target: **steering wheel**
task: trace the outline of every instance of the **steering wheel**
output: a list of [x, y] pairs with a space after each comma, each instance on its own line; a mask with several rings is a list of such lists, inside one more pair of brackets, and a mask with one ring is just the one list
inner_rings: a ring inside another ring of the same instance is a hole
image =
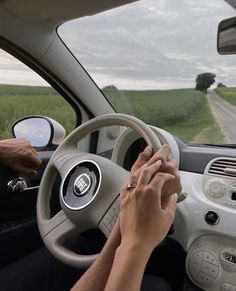
[[[119, 213], [119, 192], [121, 187], [127, 180], [129, 172], [124, 169], [112, 161], [98, 155], [82, 152], [77, 149], [77, 143], [87, 135], [101, 127], [116, 125], [127, 126], [138, 132], [139, 135], [145, 139], [147, 143], [152, 145], [155, 152], [161, 145], [159, 140], [155, 133], [143, 122], [135, 117], [122, 114], [106, 114], [87, 121], [70, 133], [53, 154], [44, 172], [41, 182], [38, 194], [37, 207], [37, 220], [41, 236], [46, 246], [53, 255], [62, 262], [74, 267], [81, 268], [87, 268], [95, 259], [97, 255], [81, 255], [73, 252], [62, 244], [75, 233], [81, 233], [89, 229], [97, 227], [108, 237], [117, 218]], [[51, 218], [50, 211], [50, 201], [53, 182], [57, 173], [59, 173], [62, 180], [60, 188], [60, 202], [62, 210]]]

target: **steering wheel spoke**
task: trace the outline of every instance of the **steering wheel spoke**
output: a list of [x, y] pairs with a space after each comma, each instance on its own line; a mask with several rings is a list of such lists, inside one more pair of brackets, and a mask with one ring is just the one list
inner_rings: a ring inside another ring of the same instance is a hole
[[71, 236], [72, 236], [72, 234], [78, 231], [77, 226], [72, 223], [69, 219], [65, 219], [65, 220], [59, 223], [55, 222], [55, 220], [52, 222], [51, 220], [49, 224], [47, 224], [48, 228], [52, 227], [51, 228], [51, 229], [43, 238], [43, 239], [45, 242], [47, 241], [52, 243], [53, 245], [57, 244], [63, 245], [63, 242]]
[[[59, 213], [49, 220], [45, 221], [43, 227], [41, 225], [41, 234], [44, 242], [48, 247], [49, 251], [59, 259], [64, 262], [74, 267], [80, 266], [82, 268], [87, 268], [95, 259], [97, 255], [81, 255], [76, 253], [71, 250], [67, 249], [64, 245], [65, 241], [69, 240], [75, 233], [83, 232], [85, 230], [82, 226], [78, 230], [78, 226], [72, 223], [65, 215], [63, 211], [60, 211]], [[42, 233], [42, 228], [44, 231], [44, 236]]]
[[58, 228], [58, 226], [65, 222], [68, 219], [65, 214], [64, 211], [61, 210], [61, 211], [56, 214], [56, 215], [49, 219], [44, 219], [41, 224], [41, 234], [42, 238], [46, 237], [48, 234]]

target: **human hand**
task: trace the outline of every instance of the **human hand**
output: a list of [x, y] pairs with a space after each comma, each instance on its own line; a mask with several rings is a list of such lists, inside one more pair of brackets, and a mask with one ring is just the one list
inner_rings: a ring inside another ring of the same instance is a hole
[[26, 139], [21, 138], [19, 139], [11, 139], [1, 140], [0, 143], [0, 162], [15, 171], [26, 174], [31, 175], [36, 175], [37, 173], [36, 169], [40, 166], [41, 162], [41, 160], [38, 156], [36, 151], [35, 150]]
[[161, 146], [159, 150], [153, 155], [152, 154], [152, 148], [150, 145], [146, 147], [146, 149], [141, 153], [131, 169], [130, 178], [134, 181], [136, 180], [140, 173], [142, 166], [146, 165], [148, 166], [154, 163], [159, 160], [161, 161], [161, 165], [159, 169], [159, 171], [164, 173], [168, 173], [174, 176], [176, 178], [173, 180], [169, 181], [163, 186], [162, 193], [162, 203], [166, 203], [165, 202], [171, 194], [175, 193], [179, 194], [182, 190], [182, 188], [180, 176], [178, 170], [176, 166], [176, 162], [171, 157], [170, 159], [171, 151], [170, 146], [166, 144]]
[[[170, 148], [167, 146], [162, 146], [158, 152], [151, 159], [152, 151], [151, 147], [147, 147], [145, 151], [141, 154], [132, 168], [128, 183], [137, 185], [136, 188], [127, 190], [124, 186], [121, 191], [121, 203], [120, 226], [122, 239], [122, 243], [135, 245], [140, 247], [143, 250], [147, 250], [148, 254], [164, 239], [173, 221], [176, 207], [177, 195], [172, 193], [180, 192], [181, 188], [180, 179], [175, 165], [172, 161], [168, 161], [168, 157], [170, 153]], [[161, 168], [169, 173], [160, 172]]]

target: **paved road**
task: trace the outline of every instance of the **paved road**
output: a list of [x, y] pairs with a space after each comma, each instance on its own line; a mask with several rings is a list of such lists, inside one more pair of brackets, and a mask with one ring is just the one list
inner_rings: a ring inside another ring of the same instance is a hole
[[215, 92], [211, 91], [208, 95], [209, 104], [219, 124], [225, 137], [225, 142], [231, 144], [231, 143], [235, 144], [236, 142], [236, 107], [232, 105], [225, 101], [221, 98]]

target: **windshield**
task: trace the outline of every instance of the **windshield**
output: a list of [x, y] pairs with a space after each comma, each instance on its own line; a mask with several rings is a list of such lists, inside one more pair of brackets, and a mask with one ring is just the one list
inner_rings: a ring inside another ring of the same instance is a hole
[[185, 142], [191, 143], [224, 144], [236, 144], [236, 131], [234, 127], [236, 119], [236, 89], [235, 56], [220, 56], [216, 50], [217, 28], [220, 21], [224, 19], [235, 15], [235, 10], [223, 0], [179, 0], [143, 0], [109, 11], [68, 22], [59, 27], [58, 32], [62, 39], [98, 85], [117, 112], [132, 114], [152, 125], [165, 129]]

